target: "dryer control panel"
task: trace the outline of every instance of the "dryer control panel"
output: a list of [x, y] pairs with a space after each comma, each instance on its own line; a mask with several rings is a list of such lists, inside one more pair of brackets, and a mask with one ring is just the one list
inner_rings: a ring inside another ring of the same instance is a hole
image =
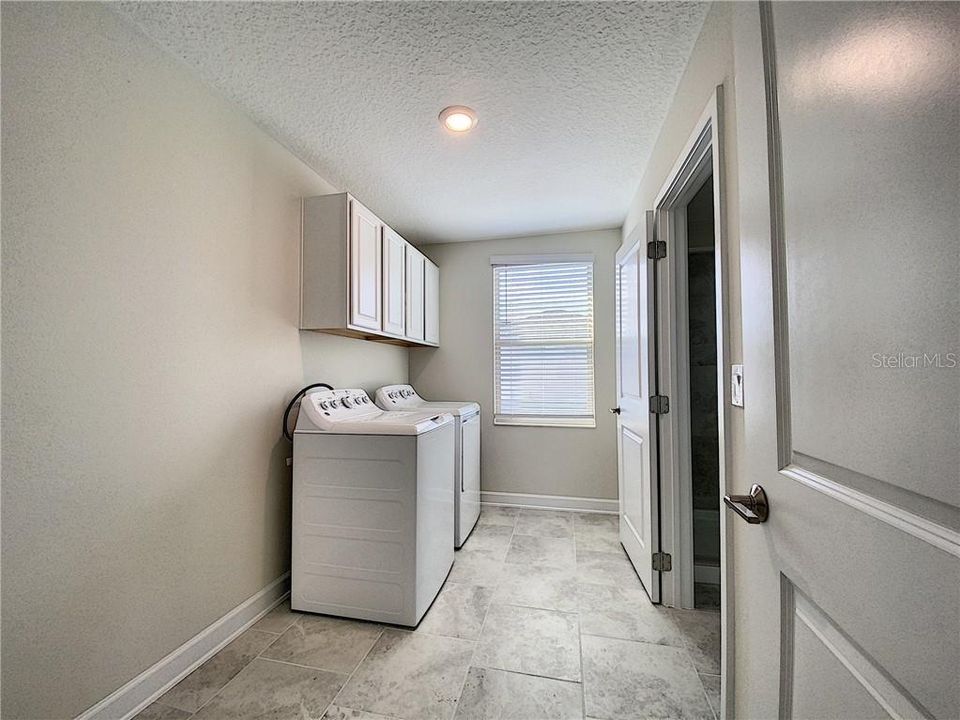
[[377, 400], [383, 407], [415, 407], [421, 405], [425, 402], [409, 384], [398, 384], [396, 385], [384, 386], [377, 391]]

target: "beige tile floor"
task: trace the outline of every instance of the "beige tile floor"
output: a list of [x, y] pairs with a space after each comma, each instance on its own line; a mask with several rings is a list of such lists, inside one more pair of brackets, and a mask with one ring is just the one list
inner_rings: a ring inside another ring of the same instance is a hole
[[668, 610], [651, 604], [619, 543], [615, 516], [486, 507], [469, 541], [456, 555], [454, 568], [436, 601], [415, 630], [289, 611], [288, 603], [277, 608], [138, 715], [145, 720], [166, 720], [230, 718], [400, 720], [534, 720], [664, 718], [716, 720], [719, 702], [719, 615], [713, 612]]

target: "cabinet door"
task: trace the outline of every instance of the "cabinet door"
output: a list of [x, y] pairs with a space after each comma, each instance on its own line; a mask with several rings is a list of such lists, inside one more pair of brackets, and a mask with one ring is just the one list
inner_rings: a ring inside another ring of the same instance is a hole
[[413, 247], [408, 245], [406, 251], [406, 337], [411, 340], [424, 342], [424, 273], [426, 258], [417, 250]]
[[424, 306], [425, 325], [424, 336], [425, 342], [432, 344], [439, 344], [439, 268], [430, 261], [426, 259], [424, 274], [425, 279]]
[[405, 240], [389, 227], [383, 226], [383, 332], [403, 336], [405, 328], [405, 309], [406, 305], [405, 288], [405, 251], [407, 244]]
[[381, 232], [382, 224], [378, 218], [356, 200], [350, 200], [350, 325], [375, 330], [381, 330], [382, 277], [382, 259]]

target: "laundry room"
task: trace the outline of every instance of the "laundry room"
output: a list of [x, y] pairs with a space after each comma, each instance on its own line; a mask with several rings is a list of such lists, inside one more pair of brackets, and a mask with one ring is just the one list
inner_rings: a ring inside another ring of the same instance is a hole
[[[956, 61], [942, 35], [960, 16], [944, 5], [687, 2], [3, 2], [0, 50], [2, 154], [2, 484], [0, 496], [0, 716], [14, 720], [482, 720], [627, 720], [631, 718], [842, 717], [956, 717], [954, 606], [902, 610], [903, 592], [870, 593], [874, 623], [851, 610], [877, 581], [875, 545], [908, 586], [936, 585], [930, 597], [951, 598], [960, 527], [949, 478], [960, 432], [949, 369], [861, 373], [857, 362], [910, 336], [949, 359], [956, 340], [955, 256], [944, 250], [951, 210], [900, 161], [882, 164], [893, 126], [904, 148], [959, 135], [954, 87], [924, 63]], [[890, 211], [869, 234], [841, 222], [887, 212], [827, 171], [834, 158], [925, 198], [922, 217]], [[896, 87], [932, 87], [921, 119], [876, 91], [869, 115], [853, 97], [888, 68], [892, 47], [916, 73]], [[927, 228], [908, 273], [896, 270], [901, 223]], [[878, 152], [854, 157], [834, 118], [850, 116]], [[924, 178], [956, 178], [950, 148], [923, 154]], [[921, 663], [895, 635], [908, 629], [930, 658]], [[926, 415], [887, 403], [915, 392]], [[846, 210], [815, 194], [832, 183]], [[850, 551], [823, 568], [833, 540]], [[838, 267], [823, 267], [827, 237]]]

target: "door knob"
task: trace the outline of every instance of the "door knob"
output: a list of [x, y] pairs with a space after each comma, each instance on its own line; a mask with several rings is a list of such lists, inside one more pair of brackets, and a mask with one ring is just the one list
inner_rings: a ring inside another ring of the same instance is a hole
[[610, 412], [617, 415], [621, 414], [621, 409], [620, 407], [616, 407], [614, 408], [610, 408]]
[[751, 488], [750, 493], [746, 495], [724, 495], [724, 503], [738, 515], [751, 524], [757, 524], [765, 522], [769, 515], [769, 505], [765, 491], [761, 486], [754, 484]]

